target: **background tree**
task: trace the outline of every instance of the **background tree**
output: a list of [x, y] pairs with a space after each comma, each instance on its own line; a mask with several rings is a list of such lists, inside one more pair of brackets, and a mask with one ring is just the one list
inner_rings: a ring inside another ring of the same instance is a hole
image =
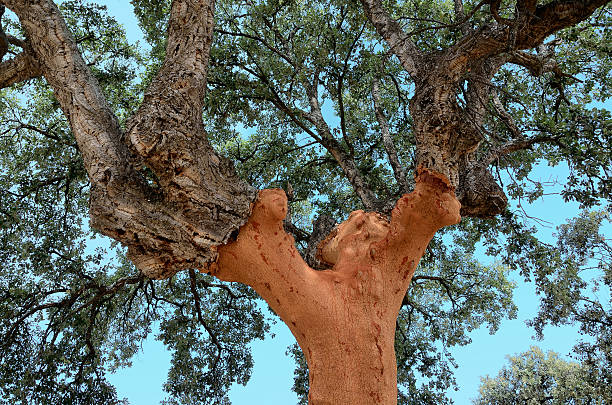
[[514, 404], [518, 403], [531, 404], [561, 404], [574, 403], [595, 404], [608, 402], [610, 397], [598, 392], [598, 388], [592, 385], [588, 377], [589, 373], [588, 365], [565, 361], [558, 354], [551, 351], [545, 354], [538, 348], [534, 346], [529, 351], [509, 358], [509, 366], [503, 367], [496, 378], [486, 377], [482, 379], [479, 396], [473, 403], [478, 404]]
[[558, 247], [550, 250], [548, 266], [543, 266], [535, 276], [540, 280], [536, 282], [543, 296], [538, 315], [530, 323], [535, 329], [539, 337], [543, 337], [543, 330], [546, 325], [574, 324], [579, 326], [580, 334], [585, 337], [574, 346], [574, 355], [580, 362], [584, 372], [581, 378], [593, 388], [593, 397], [602, 398], [604, 403], [612, 401], [612, 352], [610, 330], [612, 323], [612, 302], [610, 295], [612, 268], [612, 250], [609, 240], [601, 230], [605, 225], [610, 223], [610, 213], [605, 211], [583, 211], [579, 217], [572, 219], [558, 228]]
[[[543, 183], [532, 183], [528, 175], [537, 162], [567, 162], [572, 172], [563, 195], [591, 207], [610, 197], [610, 112], [592, 107], [610, 96], [609, 9], [596, 9], [606, 2], [428, 3], [364, 3], [219, 2], [215, 14], [217, 28], [209, 72], [207, 58], [211, 35], [212, 5], [196, 1], [187, 12], [185, 2], [132, 1], [152, 52], [145, 56], [127, 43], [120, 27], [97, 6], [75, 1], [62, 2], [61, 16], [49, 2], [0, 1], [19, 16], [20, 23], [4, 19], [8, 59], [0, 65], [2, 108], [2, 302], [3, 365], [2, 386], [8, 402], [114, 402], [115, 392], [105, 381], [104, 372], [127, 364], [154, 321], [160, 322], [160, 337], [174, 353], [166, 388], [169, 403], [223, 403], [230, 383], [248, 381], [252, 359], [245, 343], [263, 337], [268, 325], [251, 289], [190, 271], [175, 273], [182, 268], [209, 270], [208, 263], [216, 258], [216, 246], [235, 238], [235, 232], [248, 218], [255, 191], [236, 177], [227, 161], [214, 153], [209, 142], [234, 162], [239, 176], [255, 188], [290, 187], [290, 214], [284, 224], [312, 268], [324, 267], [315, 247], [352, 209], [364, 208], [388, 215], [396, 200], [415, 186], [411, 175], [418, 166], [446, 177], [462, 203], [462, 224], [440, 232], [432, 242], [406, 296], [400, 296], [401, 308], [395, 329], [401, 402], [442, 402], [453, 381], [448, 346], [469, 343], [469, 331], [485, 323], [494, 332], [503, 317], [514, 315], [508, 271], [517, 269], [540, 285], [545, 298], [563, 297], [568, 289], [546, 289], [557, 277], [547, 260], [555, 250], [539, 242], [521, 219], [521, 211], [505, 209], [507, 199], [492, 172], [513, 201], [537, 198], [545, 192]], [[119, 247], [119, 260], [108, 260], [103, 252], [86, 249], [89, 230], [83, 225], [88, 199], [94, 227], [128, 246], [128, 256], [142, 272], [135, 271]], [[472, 258], [478, 241], [504, 264], [485, 267]], [[296, 389], [304, 394], [305, 369], [299, 370]], [[62, 27], [62, 15], [72, 32], [72, 39]], [[208, 136], [200, 129], [203, 110]], [[549, 269], [550, 284], [541, 276], [543, 269]], [[166, 283], [151, 280], [173, 276]], [[207, 72], [209, 88], [204, 100]]]

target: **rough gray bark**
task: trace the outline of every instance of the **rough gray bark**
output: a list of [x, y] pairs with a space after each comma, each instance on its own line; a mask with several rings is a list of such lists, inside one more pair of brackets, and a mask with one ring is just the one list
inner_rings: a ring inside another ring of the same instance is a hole
[[[128, 254], [138, 268], [151, 278], [165, 278], [184, 268], [200, 268], [216, 258], [216, 246], [222, 244], [247, 220], [256, 192], [236, 177], [229, 162], [216, 155], [208, 144], [201, 119], [201, 111], [212, 32], [214, 3], [205, 0], [197, 1], [178, 0], [173, 2], [166, 62], [148, 90], [141, 108], [130, 122], [125, 137], [101, 90], [85, 64], [56, 5], [50, 0], [29, 1], [3, 0], [2, 3], [18, 15], [41, 71], [54, 92], [69, 122], [80, 149], [91, 184], [91, 202], [90, 211], [92, 226], [128, 246]], [[144, 163], [158, 176], [159, 186], [149, 184], [138, 169]], [[12, 79], [2, 83], [14, 82], [17, 76], [32, 77], [32, 69], [13, 68]], [[4, 62], [10, 66], [19, 63], [18, 58]]]
[[362, 0], [365, 14], [368, 19], [374, 26], [379, 35], [389, 44], [391, 52], [397, 56], [404, 69], [413, 76], [417, 75], [423, 54], [418, 49], [401, 27], [401, 25], [388, 14], [384, 9], [380, 0]]
[[41, 76], [42, 74], [40, 67], [35, 57], [30, 53], [25, 50], [15, 57], [4, 62], [0, 63], [0, 88], [8, 87], [14, 84], [29, 80]]
[[[507, 199], [487, 168], [492, 160], [479, 161], [473, 154], [483, 138], [481, 131], [482, 119], [491, 94], [491, 78], [504, 63], [509, 62], [523, 65], [536, 75], [546, 71], [562, 74], [549, 54], [538, 57], [520, 51], [540, 46], [547, 37], [563, 28], [574, 25], [590, 16], [599, 7], [606, 4], [609, 0], [592, 0], [580, 2], [572, 0], [557, 0], [539, 6], [535, 0], [518, 0], [513, 18], [502, 20], [497, 12], [500, 1], [481, 2], [475, 8], [489, 3], [493, 21], [474, 30], [465, 24], [465, 14], [461, 0], [455, 0], [456, 22], [464, 37], [447, 49], [426, 54], [418, 50], [396, 20], [384, 10], [381, 0], [361, 0], [367, 17], [415, 82], [415, 94], [409, 106], [414, 123], [413, 128], [417, 144], [417, 165], [433, 170], [446, 176], [453, 187], [457, 188], [458, 196], [464, 207], [462, 215], [485, 217], [494, 216], [503, 210]], [[469, 83], [465, 106], [460, 105], [456, 96], [456, 89], [464, 79]], [[513, 141], [507, 146], [500, 149], [509, 151], [526, 143]]]
[[9, 42], [7, 37], [3, 29], [1, 22], [2, 17], [5, 11], [5, 7], [4, 6], [0, 6], [0, 62], [1, 62], [4, 56], [8, 51], [9, 47]]

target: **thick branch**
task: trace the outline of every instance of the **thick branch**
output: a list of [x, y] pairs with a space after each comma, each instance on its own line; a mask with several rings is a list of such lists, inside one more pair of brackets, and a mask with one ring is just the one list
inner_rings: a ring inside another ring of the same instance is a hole
[[[170, 199], [181, 201], [188, 200], [211, 214], [207, 217], [202, 215], [196, 222], [201, 238], [225, 243], [231, 232], [244, 223], [250, 211], [249, 205], [255, 197], [254, 191], [237, 178], [230, 161], [217, 155], [210, 146], [203, 128], [202, 115], [210, 48], [214, 23], [214, 1], [202, 0], [195, 1], [177, 0], [173, 2], [169, 23], [166, 58], [159, 72], [147, 90], [141, 108], [128, 124], [127, 136], [132, 145], [155, 173]], [[216, 224], [221, 221], [231, 225], [223, 228]]]
[[[457, 21], [460, 29], [463, 34], [467, 35], [471, 30], [468, 20], [465, 13], [464, 7], [463, 0], [454, 0], [455, 21]], [[473, 10], [471, 14], [475, 13]], [[476, 9], [480, 7], [476, 7]]]
[[129, 139], [158, 177], [161, 189], [147, 184], [133, 166], [140, 162], [124, 143], [125, 138], [98, 84], [85, 64], [69, 31], [56, 5], [51, 0], [38, 0], [25, 3], [15, 0], [5, 0], [5, 4], [18, 15], [44, 75], [54, 92], [70, 124], [83, 158], [91, 184], [91, 210], [92, 226], [127, 245], [130, 258], [150, 278], [165, 278], [184, 268], [202, 267], [217, 256], [214, 247], [228, 240], [232, 232], [245, 222], [255, 195], [252, 189], [237, 179], [230, 162], [217, 156], [207, 142], [201, 118], [206, 73], [212, 30], [212, 4], [203, 1], [174, 0], [170, 23], [167, 59], [158, 76], [148, 90], [141, 108], [129, 126]]
[[[497, 15], [500, 25], [487, 25], [476, 31], [467, 35], [445, 52], [445, 59], [453, 70], [464, 71], [466, 64], [510, 51], [530, 49], [539, 45], [549, 36], [562, 29], [576, 24], [586, 19], [598, 8], [608, 3], [609, 0], [589, 0], [585, 1], [569, 0], [557, 0], [535, 7], [536, 2], [530, 0], [517, 2], [517, 14], [514, 19], [502, 21]], [[492, 15], [496, 15], [496, 6], [500, 2], [491, 2]]]
[[367, 18], [374, 26], [379, 35], [385, 40], [390, 47], [392, 52], [399, 58], [400, 62], [405, 70], [414, 77], [417, 75], [419, 61], [421, 54], [414, 44], [403, 30], [398, 22], [389, 15], [383, 8], [381, 0], [361, 0]]
[[[56, 5], [50, 0], [31, 1], [27, 3], [15, 0], [5, 0], [5, 4], [18, 16], [39, 67], [55, 94], [76, 138], [91, 184], [91, 203], [90, 210], [93, 226], [122, 242], [129, 244], [137, 233], [148, 234], [150, 226], [142, 215], [163, 217], [155, 203], [151, 203], [145, 185], [130, 165], [130, 153], [121, 140], [121, 131], [117, 120], [104, 97], [98, 84], [86, 65]], [[167, 220], [158, 220], [158, 225], [164, 230], [168, 224]]]
[[4, 88], [38, 77], [42, 76], [42, 72], [38, 63], [32, 54], [25, 51], [15, 57], [4, 62], [0, 63], [0, 88]]
[[9, 42], [7, 36], [4, 31], [2, 25], [2, 17], [5, 11], [5, 7], [4, 5], [0, 5], [0, 61], [1, 63], [4, 56], [8, 51], [9, 47]]
[[496, 56], [471, 66], [467, 82], [467, 90], [465, 95], [466, 107], [467, 112], [470, 116], [472, 126], [477, 129], [481, 128], [487, 113], [489, 101], [494, 88], [491, 81], [494, 76], [507, 61], [507, 55]]
[[185, 222], [191, 230], [195, 243], [203, 249], [226, 242], [233, 231], [245, 222], [250, 212], [250, 204], [256, 196], [254, 190], [237, 177], [230, 161], [216, 154], [209, 144], [203, 127], [202, 116], [210, 47], [212, 40], [213, 27], [214, 1], [200, 0], [196, 1], [176, 0], [173, 4], [169, 23], [165, 62], [146, 92], [143, 103], [137, 114], [128, 124], [127, 135], [131, 144], [157, 176], [168, 200], [175, 206], [175, 211], [185, 213]]
[[85, 164], [93, 184], [106, 183], [113, 177], [123, 173], [128, 160], [127, 149], [120, 143], [120, 131], [118, 123], [103, 95], [101, 89], [85, 64], [70, 33], [67, 28], [57, 7], [52, 1], [44, 0], [25, 2], [14, 0], [6, 0], [2, 2], [18, 15], [43, 74], [53, 89], [58, 100], [68, 118], [84, 158]]

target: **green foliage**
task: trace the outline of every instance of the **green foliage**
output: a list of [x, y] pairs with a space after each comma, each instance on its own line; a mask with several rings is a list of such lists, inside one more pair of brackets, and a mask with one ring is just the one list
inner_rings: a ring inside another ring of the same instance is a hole
[[[172, 365], [165, 388], [169, 395], [168, 403], [225, 403], [227, 390], [233, 382], [247, 383], [253, 363], [247, 342], [263, 338], [269, 327], [254, 292], [242, 286], [214, 282], [209, 278], [197, 274], [194, 288], [190, 287], [190, 277], [176, 277], [171, 284], [160, 285], [143, 278], [123, 256], [123, 250], [93, 233], [87, 226], [89, 185], [75, 140], [52, 92], [42, 79], [0, 92], [0, 296], [0, 404], [115, 404], [128, 402], [118, 398], [115, 389], [105, 378], [106, 373], [131, 365], [131, 359], [140, 349], [142, 341], [155, 331], [173, 354]], [[77, 1], [64, 1], [61, 8], [85, 57], [118, 117], [123, 120], [134, 112], [140, 97], [139, 69], [147, 60], [126, 38], [122, 27], [105, 13], [104, 7]], [[198, 297], [200, 311], [195, 310], [195, 291]]]
[[254, 339], [263, 339], [268, 327], [266, 321], [255, 300], [256, 296], [250, 288], [240, 285], [217, 284], [212, 277], [208, 276], [197, 280], [206, 295], [199, 297], [200, 303], [194, 301], [190, 277], [181, 276], [172, 279], [164, 289], [158, 292], [168, 296], [173, 306], [172, 311], [167, 313], [160, 325], [160, 339], [173, 353], [168, 380], [163, 388], [171, 395], [163, 404], [222, 404], [229, 403], [227, 393], [232, 383], [246, 384], [250, 376], [252, 365], [252, 358], [248, 343]]
[[298, 405], [307, 405], [308, 401], [309, 373], [306, 361], [301, 349], [297, 343], [295, 343], [288, 348], [287, 349], [286, 354], [292, 357], [296, 363], [296, 368], [294, 374], [294, 383], [292, 388], [298, 397]]
[[513, 404], [548, 404], [553, 405], [560, 404], [598, 404], [609, 403], [611, 396], [602, 396], [587, 378], [589, 371], [587, 366], [561, 359], [557, 353], [549, 352], [545, 355], [538, 347], [531, 347], [530, 351], [514, 356], [508, 357], [509, 365], [504, 367], [495, 378], [487, 377], [482, 379], [480, 389], [480, 395], [473, 403], [478, 404], [494, 404], [498, 405]]
[[482, 326], [487, 326], [491, 334], [495, 333], [503, 319], [515, 318], [517, 309], [512, 300], [514, 284], [508, 280], [508, 269], [500, 265], [484, 266], [468, 255], [459, 251], [454, 251], [441, 260], [419, 268], [413, 280], [411, 288], [406, 296], [397, 321], [396, 338], [396, 353], [398, 364], [399, 402], [403, 404], [432, 403], [450, 403], [445, 395], [451, 387], [455, 387], [453, 369], [456, 365], [449, 349], [455, 346], [461, 346], [471, 343], [469, 332]]
[[601, 231], [603, 227], [610, 225], [610, 211], [584, 211], [581, 215], [558, 228], [558, 240], [557, 255], [538, 284], [542, 298], [538, 316], [530, 322], [540, 337], [546, 325], [577, 324], [585, 339], [577, 343], [574, 350], [576, 356], [589, 369], [588, 380], [597, 390], [598, 395], [612, 400], [612, 252], [612, 246]]
[[[353, 157], [371, 187], [385, 199], [398, 194], [378, 132], [370, 97], [372, 79], [378, 72], [383, 60], [376, 50], [379, 45], [373, 38], [356, 3], [329, 1], [315, 3], [270, 1], [266, 2], [219, 2], [217, 6], [217, 36], [212, 50], [207, 113], [210, 118], [208, 129], [213, 143], [236, 161], [239, 171], [255, 186], [266, 187], [289, 181], [295, 190], [295, 200], [313, 200], [315, 209], [341, 218], [360, 205], [344, 175], [331, 155], [314, 140], [317, 136], [311, 123], [305, 117], [309, 111], [307, 89], [316, 71], [320, 73], [319, 92], [324, 102], [322, 110], [339, 118], [328, 122], [331, 133], [341, 140], [340, 147]], [[401, 157], [410, 160], [413, 149], [410, 136], [404, 137], [408, 124], [406, 76], [395, 62], [387, 61], [387, 70], [394, 75], [385, 79], [382, 94], [384, 106], [389, 108], [389, 121], [396, 138]], [[401, 109], [397, 110], [398, 94], [401, 99]]]
[[[199, 274], [181, 274], [166, 283], [143, 279], [124, 257], [122, 249], [104, 242], [87, 227], [88, 182], [75, 141], [52, 93], [42, 79], [0, 91], [0, 370], [1, 403], [122, 404], [104, 374], [128, 365], [144, 339], [154, 332], [173, 354], [166, 385], [167, 404], [226, 404], [229, 385], [248, 382], [253, 363], [247, 343], [264, 337], [269, 328], [267, 316], [252, 290], [241, 286], [218, 282]], [[534, 78], [522, 69], [507, 65], [493, 78], [503, 106], [526, 136], [545, 135], [549, 140], [494, 162], [494, 168], [514, 202], [534, 201], [547, 192], [548, 185], [531, 179], [534, 167], [544, 162], [552, 167], [566, 161], [571, 172], [562, 194], [588, 210], [558, 230], [558, 246], [544, 244], [517, 209], [490, 220], [464, 218], [461, 224], [438, 235], [428, 249], [401, 310], [396, 335], [400, 403], [449, 403], [448, 392], [454, 387], [452, 346], [470, 344], [470, 331], [485, 326], [494, 334], [502, 320], [516, 316], [512, 293], [517, 272], [534, 284], [541, 299], [540, 314], [530, 323], [540, 335], [546, 325], [577, 324], [589, 339], [578, 343], [575, 351], [581, 366], [534, 352], [512, 360], [507, 377], [543, 375], [557, 391], [561, 385], [555, 372], [570, 376], [562, 382], [595, 390], [592, 395], [609, 399], [612, 382], [612, 313], [609, 302], [612, 274], [610, 246], [600, 229], [611, 215], [597, 206], [611, 199], [611, 116], [601, 104], [612, 95], [610, 8], [582, 24], [558, 33], [557, 59], [564, 78], [547, 73]], [[359, 2], [282, 0], [236, 1], [217, 1], [215, 42], [212, 49], [205, 119], [211, 143], [234, 161], [239, 174], [255, 187], [292, 187], [291, 221], [308, 232], [315, 217], [326, 213], [339, 221], [362, 205], [332, 155], [322, 145], [308, 115], [307, 88], [318, 71], [317, 87], [329, 129], [381, 201], [393, 201], [402, 193], [390, 167], [372, 104], [372, 83], [380, 79], [381, 103], [402, 165], [410, 171], [414, 166], [415, 149], [408, 106], [414, 84], [364, 18]], [[122, 124], [138, 106], [144, 89], [163, 62], [170, 1], [131, 0], [149, 50], [146, 54], [127, 40], [123, 28], [98, 5], [74, 0], [60, 4], [80, 48]], [[460, 38], [460, 29], [451, 19], [453, 2], [393, 1], [384, 2], [422, 50], [439, 50]], [[480, 155], [515, 136], [489, 104]], [[299, 347], [288, 349], [297, 362], [294, 389], [304, 403], [309, 376]], [[498, 262], [485, 266], [474, 258], [480, 245]], [[485, 7], [476, 11], [469, 23], [475, 27], [491, 18]], [[22, 37], [17, 23], [3, 24], [9, 34]], [[500, 15], [511, 13], [515, 3], [503, 2]], [[490, 378], [491, 395], [503, 391]], [[468, 13], [479, 2], [464, 1]], [[466, 89], [457, 88], [460, 100]]]

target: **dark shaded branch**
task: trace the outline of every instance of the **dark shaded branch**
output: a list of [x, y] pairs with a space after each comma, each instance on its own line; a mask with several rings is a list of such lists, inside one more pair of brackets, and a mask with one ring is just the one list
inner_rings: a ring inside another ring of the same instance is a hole
[[14, 129], [15, 131], [19, 131], [23, 129], [29, 130], [34, 132], [44, 137], [52, 140], [67, 146], [78, 148], [77, 144], [73, 142], [68, 142], [67, 139], [63, 139], [59, 136], [51, 132], [52, 128], [43, 129], [33, 125], [16, 120], [10, 120], [7, 122], [12, 122], [18, 125]]
[[10, 44], [14, 45], [23, 49], [26, 49], [28, 46], [26, 42], [26, 41], [23, 40], [15, 37], [11, 35], [6, 35], [9, 44]]
[[296, 241], [297, 242], [301, 242], [308, 241], [310, 234], [299, 228], [294, 224], [293, 223], [286, 220], [285, 220], [283, 226], [284, 224], [284, 227], [285, 231], [292, 235]]
[[523, 50], [537, 47], [549, 36], [562, 29], [576, 24], [586, 19], [598, 8], [608, 3], [609, 0], [589, 0], [585, 1], [571, 0], [557, 0], [536, 7], [534, 1], [517, 2], [517, 14], [514, 19], [502, 19], [497, 12], [500, 2], [497, 0], [490, 3], [492, 14], [497, 21], [499, 25], [485, 25], [480, 29], [465, 36], [453, 46], [446, 50], [444, 58], [452, 69], [458, 71], [464, 71], [467, 62], [471, 63], [510, 51]]
[[220, 34], [251, 39], [260, 43], [284, 60], [292, 66], [296, 68], [295, 62], [287, 56], [287, 53], [283, 52], [271, 44], [263, 38], [255, 35], [238, 32], [232, 32], [224, 30], [219, 28], [215, 28], [214, 31]]
[[529, 148], [536, 144], [543, 143], [559, 143], [559, 137], [554, 137], [543, 135], [538, 136], [534, 136], [530, 138], [522, 138], [513, 140], [501, 146], [490, 152], [488, 156], [482, 161], [488, 165], [504, 156], [517, 151]]
[[349, 67], [350, 58], [354, 51], [358, 41], [361, 37], [366, 26], [364, 22], [359, 32], [355, 37], [352, 42], [344, 60], [341, 74], [338, 75], [337, 82], [337, 89], [338, 105], [340, 120], [341, 133], [344, 141], [348, 147], [350, 152], [350, 156], [354, 159], [355, 152], [351, 141], [347, 133], [345, 113], [344, 102], [344, 80]]
[[333, 230], [337, 225], [335, 220], [329, 216], [325, 215], [318, 215], [313, 223], [313, 230], [308, 239], [306, 248], [304, 254], [304, 259], [308, 264], [311, 267], [316, 270], [326, 269], [328, 266], [324, 262], [319, 259], [319, 254], [318, 249], [319, 245]]
[[502, 18], [499, 14], [499, 8], [501, 4], [501, 0], [490, 0], [489, 3], [490, 10], [491, 14], [496, 22], [500, 25], [503, 26], [505, 25], [510, 26], [512, 25], [512, 21], [508, 19], [504, 18]]
[[197, 290], [196, 277], [195, 271], [193, 269], [189, 269], [190, 284], [190, 288], [194, 298], [194, 303], [197, 315], [198, 321], [206, 330], [212, 342], [217, 348], [217, 356], [214, 361], [213, 366], [211, 371], [215, 372], [222, 353], [222, 347], [216, 335], [204, 319], [201, 309], [200, 298], [199, 294]]
[[533, 77], [537, 77], [543, 75], [541, 74], [552, 72], [557, 76], [570, 78], [576, 81], [581, 81], [581, 80], [563, 72], [558, 65], [556, 60], [552, 58], [552, 54], [536, 55], [521, 51], [516, 51], [509, 54], [508, 62], [514, 64], [525, 67]]
[[[133, 284], [141, 282], [144, 278], [140, 273], [140, 275], [124, 277], [118, 280], [110, 286], [100, 285], [90, 282], [82, 286], [76, 291], [64, 288], [60, 288], [36, 294], [45, 297], [59, 293], [69, 293], [64, 298], [57, 301], [34, 305], [36, 296], [32, 294], [31, 302], [27, 304], [19, 314], [17, 319], [13, 324], [3, 339], [8, 344], [12, 339], [18, 327], [26, 321], [30, 317], [39, 312], [49, 309], [70, 309], [77, 301], [81, 297], [88, 291], [96, 291], [94, 296], [71, 311], [65, 311], [59, 322], [61, 322], [86, 308], [94, 306], [105, 296], [113, 295], [127, 284]], [[53, 314], [52, 318], [56, 317]]]
[[70, 312], [68, 316], [73, 315], [90, 306], [95, 303], [100, 301], [100, 299], [108, 295], [114, 295], [118, 290], [122, 288], [127, 284], [135, 284], [141, 281], [144, 277], [141, 273], [135, 276], [124, 277], [118, 280], [109, 287], [102, 285], [95, 285], [95, 287], [89, 287], [90, 289], [94, 288], [98, 290], [94, 296], [89, 300], [82, 304], [72, 311]]
[[446, 293], [454, 308], [457, 304], [456, 298], [452, 295], [453, 288], [449, 282], [449, 281], [444, 278], [437, 276], [422, 275], [418, 275], [413, 277], [413, 282], [417, 282], [420, 280], [424, 280], [435, 281], [439, 283], [444, 289]]
[[455, 0], [455, 13], [457, 18], [455, 22], [447, 24], [441, 24], [412, 31], [407, 33], [408, 36], [412, 36], [420, 34], [427, 31], [443, 29], [448, 28], [459, 27], [462, 33], [466, 35], [472, 31], [472, 30], [469, 26], [468, 22], [481, 7], [489, 2], [489, 0], [481, 0], [467, 16], [464, 13], [462, 0]]
[[523, 133], [518, 127], [515, 122], [513, 117], [506, 111], [499, 97], [498, 93], [494, 91], [492, 96], [493, 106], [497, 115], [498, 115], [510, 131], [515, 139], [523, 139], [524, 137]]
[[469, 16], [466, 16], [464, 8], [463, 0], [454, 0], [455, 21], [458, 23], [456, 23], [463, 34], [466, 35], [470, 32], [470, 27], [468, 23], [471, 16], [488, 0], [482, 0], [472, 11]]
[[1, 62], [4, 56], [8, 51], [9, 47], [9, 40], [3, 29], [2, 24], [2, 17], [5, 11], [5, 7], [4, 5], [0, 5], [0, 62]]

